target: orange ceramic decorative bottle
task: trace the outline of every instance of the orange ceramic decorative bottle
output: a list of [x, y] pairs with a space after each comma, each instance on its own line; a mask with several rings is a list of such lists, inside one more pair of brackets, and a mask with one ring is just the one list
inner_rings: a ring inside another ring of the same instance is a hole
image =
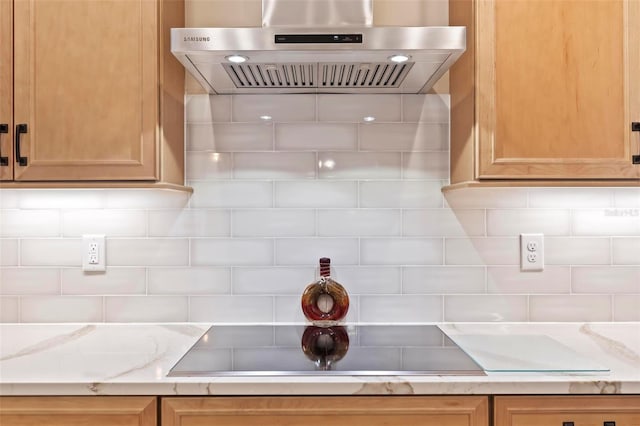
[[335, 281], [330, 276], [330, 258], [320, 258], [320, 279], [317, 281], [307, 286], [303, 293], [301, 300], [302, 309], [304, 314], [307, 319], [315, 323], [327, 322], [332, 323], [342, 320], [346, 316], [349, 306], [349, 298], [347, 293], [343, 286]]
[[331, 370], [332, 366], [346, 355], [349, 345], [349, 337], [345, 327], [341, 326], [325, 327], [307, 326], [304, 331], [301, 342], [302, 350], [309, 359], [313, 361], [317, 369], [322, 370]]

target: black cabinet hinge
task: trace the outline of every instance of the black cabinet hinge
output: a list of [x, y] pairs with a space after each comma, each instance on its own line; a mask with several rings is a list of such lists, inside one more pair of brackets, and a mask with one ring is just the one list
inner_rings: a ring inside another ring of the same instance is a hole
[[[631, 129], [632, 132], [640, 132], [640, 122], [632, 122]], [[632, 164], [636, 165], [640, 165], [640, 155], [633, 155], [632, 158]]]
[[[0, 166], [8, 166], [9, 162], [9, 161], [8, 157], [0, 155]], [[9, 128], [8, 124], [0, 124], [0, 134], [4, 134], [8, 133], [9, 129]], [[0, 148], [0, 154], [1, 152], [1, 146]]]

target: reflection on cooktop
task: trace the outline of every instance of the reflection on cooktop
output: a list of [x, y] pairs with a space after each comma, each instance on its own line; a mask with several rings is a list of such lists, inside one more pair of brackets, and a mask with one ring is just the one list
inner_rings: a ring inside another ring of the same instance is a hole
[[217, 325], [210, 328], [189, 350], [170, 371], [168, 376], [263, 376], [294, 375], [484, 375], [483, 370], [435, 325], [360, 325], [349, 324], [327, 327], [320, 327], [309, 325]]

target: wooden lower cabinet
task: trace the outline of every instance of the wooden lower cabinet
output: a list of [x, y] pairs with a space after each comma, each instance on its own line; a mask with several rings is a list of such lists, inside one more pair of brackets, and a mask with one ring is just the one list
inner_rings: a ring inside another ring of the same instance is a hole
[[256, 397], [162, 398], [162, 426], [253, 426], [268, 426], [272, 425], [287, 426], [376, 426], [401, 425], [424, 426], [488, 426], [488, 398], [479, 396], [436, 396], [322, 397]]
[[494, 399], [495, 426], [640, 426], [640, 396], [574, 396], [570, 397], [556, 396], [499, 396]]
[[0, 397], [0, 426], [157, 426], [157, 401], [155, 397], [108, 397], [57, 397]]

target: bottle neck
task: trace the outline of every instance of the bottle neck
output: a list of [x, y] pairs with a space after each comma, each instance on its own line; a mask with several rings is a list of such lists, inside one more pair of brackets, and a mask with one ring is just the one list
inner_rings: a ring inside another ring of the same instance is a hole
[[321, 258], [320, 261], [320, 276], [323, 277], [329, 277], [330, 275], [330, 260], [327, 258]]

